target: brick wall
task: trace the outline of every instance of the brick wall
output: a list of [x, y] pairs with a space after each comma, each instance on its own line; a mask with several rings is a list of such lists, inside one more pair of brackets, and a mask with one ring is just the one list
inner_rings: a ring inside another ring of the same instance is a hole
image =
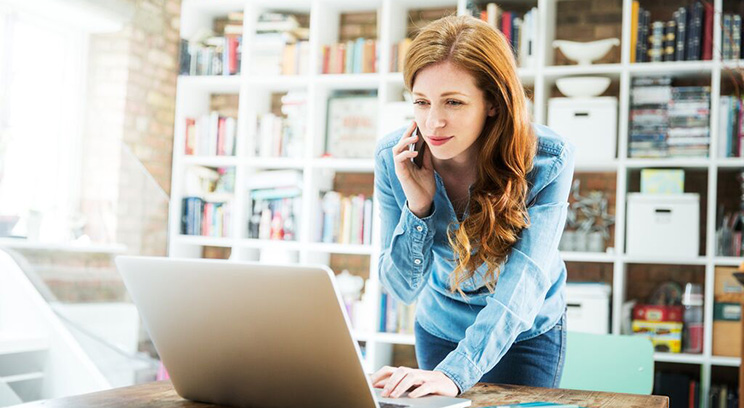
[[[84, 127], [81, 190], [81, 210], [87, 219], [86, 233], [96, 242], [115, 242], [127, 245], [127, 253], [157, 255], [165, 255], [167, 248], [168, 203], [170, 187], [172, 146], [179, 39], [180, 0], [127, 0], [136, 5], [134, 16], [120, 32], [91, 35], [89, 45], [86, 122]], [[22, 251], [57, 296], [64, 301], [99, 301], [121, 300], [124, 296], [123, 287], [112, 263], [113, 255], [34, 251]]]
[[378, 39], [377, 16], [377, 11], [367, 12], [342, 13], [340, 19], [339, 42], [343, 42], [351, 40], [355, 40], [360, 37], [367, 39]]
[[[572, 1], [557, 1], [556, 28], [555, 39], [585, 42], [608, 38], [617, 38], [622, 40], [622, 0], [576, 0]], [[599, 64], [606, 63], [621, 63], [621, 46], [614, 47], [605, 57], [593, 63]], [[554, 54], [554, 65], [572, 65], [576, 62], [567, 59], [557, 48]], [[679, 7], [679, 2], [674, 3]], [[547, 47], [553, 44], [546, 44]]]

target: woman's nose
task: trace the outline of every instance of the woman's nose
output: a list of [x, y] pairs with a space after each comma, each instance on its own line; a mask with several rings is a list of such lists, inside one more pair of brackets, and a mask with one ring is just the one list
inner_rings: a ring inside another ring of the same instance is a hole
[[444, 127], [446, 123], [442, 110], [436, 107], [432, 107], [427, 114], [426, 123], [427, 128], [432, 129], [439, 129]]

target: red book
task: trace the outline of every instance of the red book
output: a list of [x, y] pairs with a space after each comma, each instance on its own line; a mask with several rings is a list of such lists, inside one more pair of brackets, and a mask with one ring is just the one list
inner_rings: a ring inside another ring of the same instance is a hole
[[324, 74], [327, 74], [329, 69], [330, 51], [330, 47], [328, 46], [323, 46], [322, 49], [322, 68], [321, 72]]
[[331, 73], [339, 74], [343, 74], [345, 71], [345, 67], [346, 53], [347, 51], [345, 42], [336, 44], [337, 50], [337, 55], [336, 66]]
[[704, 14], [703, 35], [702, 39], [703, 43], [702, 54], [702, 60], [712, 60], [712, 48], [713, 26], [713, 19], [714, 11], [712, 2], [704, 2]]
[[228, 36], [227, 39], [228, 46], [229, 64], [229, 74], [233, 75], [238, 72], [238, 48], [239, 42], [237, 36]]
[[480, 19], [484, 21], [488, 21], [488, 14], [486, 10], [482, 10], [480, 15]]
[[505, 37], [508, 43], [511, 44], [511, 31], [512, 17], [511, 19], [512, 12], [508, 11], [502, 13], [501, 26], [501, 30]]
[[689, 403], [688, 407], [691, 408], [695, 408], [698, 406], [697, 405], [695, 397], [695, 384], [694, 380], [690, 380], [689, 385], [689, 397], [688, 399]]

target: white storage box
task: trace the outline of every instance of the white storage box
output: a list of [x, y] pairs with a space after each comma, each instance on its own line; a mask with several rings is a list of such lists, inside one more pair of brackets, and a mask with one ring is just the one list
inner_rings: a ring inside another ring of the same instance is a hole
[[576, 148], [575, 158], [577, 163], [588, 162], [595, 162], [603, 160], [611, 160], [615, 158], [617, 139], [617, 97], [591, 97], [589, 98], [550, 98], [548, 104], [548, 127], [572, 142]]
[[566, 283], [567, 321], [567, 329], [571, 331], [599, 334], [609, 334], [610, 298], [611, 289], [610, 285], [602, 283]]
[[629, 193], [627, 200], [628, 204], [626, 253], [630, 255], [653, 256], [667, 256], [677, 258], [689, 258], [699, 256], [699, 195], [694, 193], [677, 194], [673, 195], [655, 194]]

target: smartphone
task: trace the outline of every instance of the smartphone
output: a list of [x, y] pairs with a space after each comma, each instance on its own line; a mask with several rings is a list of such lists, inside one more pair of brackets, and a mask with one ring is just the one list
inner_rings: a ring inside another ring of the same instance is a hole
[[420, 132], [418, 127], [415, 128], [416, 135], [418, 135], [418, 142], [409, 144], [409, 151], [416, 151], [420, 153], [417, 156], [410, 159], [412, 163], [414, 163], [417, 167], [421, 168], [423, 164], [423, 153], [422, 149], [425, 143], [423, 137]]

